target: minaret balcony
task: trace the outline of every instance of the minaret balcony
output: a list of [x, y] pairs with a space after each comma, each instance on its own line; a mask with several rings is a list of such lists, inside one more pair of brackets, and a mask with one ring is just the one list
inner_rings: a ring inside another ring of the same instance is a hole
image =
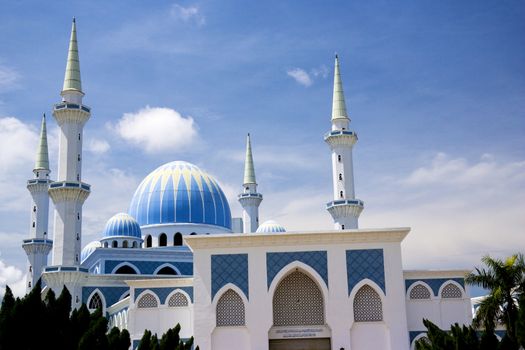
[[90, 108], [84, 105], [80, 104], [70, 103], [65, 102], [58, 104], [54, 105], [53, 110], [53, 115], [57, 121], [60, 126], [64, 123], [76, 123], [83, 124], [89, 119], [90, 115]]
[[52, 181], [49, 179], [32, 179], [27, 181], [27, 188], [30, 192], [34, 193], [39, 192], [47, 192], [49, 187], [49, 185]]
[[329, 202], [326, 204], [326, 208], [328, 209], [331, 207], [335, 206], [348, 205], [359, 206], [364, 207], [364, 202], [358, 199], [343, 199], [341, 200], [337, 200]]
[[243, 207], [248, 206], [259, 206], [263, 199], [263, 198], [262, 194], [258, 193], [243, 193], [238, 195], [238, 199], [241, 204]]
[[342, 130], [333, 130], [326, 134], [324, 138], [325, 142], [329, 144], [332, 147], [336, 146], [347, 145], [351, 146], [356, 143], [358, 139], [357, 135], [354, 131]]
[[261, 200], [263, 199], [263, 195], [259, 193], [242, 193], [244, 194], [239, 194], [238, 197], [239, 199], [244, 198], [260, 198]]
[[43, 239], [34, 238], [30, 239], [27, 239], [23, 240], [22, 248], [27, 252], [25, 253], [30, 254], [41, 253], [47, 255], [50, 251], [52, 249], [53, 241], [48, 239]]
[[364, 208], [364, 202], [358, 199], [344, 199], [342, 200], [337, 200], [330, 202], [326, 204], [326, 208], [333, 218], [336, 220], [347, 217], [358, 217]]
[[58, 181], [60, 182], [52, 182], [49, 186], [49, 193], [54, 203], [65, 201], [77, 200], [83, 203], [90, 193], [90, 185], [82, 182]]
[[53, 110], [55, 111], [65, 109], [81, 110], [84, 111], [88, 113], [90, 113], [91, 110], [90, 107], [81, 104], [67, 103], [61, 103], [59, 104], [55, 104]]

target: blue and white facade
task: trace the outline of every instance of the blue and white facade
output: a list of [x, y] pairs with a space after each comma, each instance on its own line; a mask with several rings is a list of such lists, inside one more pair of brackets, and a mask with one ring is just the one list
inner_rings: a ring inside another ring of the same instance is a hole
[[[74, 308], [86, 303], [91, 310], [101, 307], [111, 326], [128, 329], [135, 347], [146, 328], [160, 335], [180, 322], [182, 338], [193, 336], [202, 350], [240, 349], [275, 350], [292, 348], [323, 349], [412, 349], [415, 340], [425, 336], [422, 319], [427, 318], [444, 328], [455, 322], [466, 324], [471, 320], [469, 291], [462, 278], [467, 271], [404, 271], [402, 266], [401, 243], [409, 232], [408, 228], [358, 229], [358, 218], [365, 205], [355, 196], [352, 153], [357, 137], [349, 127], [338, 61], [336, 57], [331, 131], [324, 137], [331, 150], [333, 175], [333, 200], [326, 205], [334, 220], [335, 230], [290, 232], [275, 221], [267, 220], [260, 224], [258, 207], [263, 202], [255, 180], [254, 160], [249, 136], [247, 142], [245, 171], [239, 198], [244, 218], [231, 218], [230, 206], [219, 184], [212, 175], [192, 164], [182, 161], [169, 162], [152, 171], [138, 186], [128, 207], [109, 218], [99, 240], [85, 244], [81, 252], [82, 205], [90, 193], [90, 187], [81, 180], [82, 128], [92, 111], [83, 105], [75, 24], [73, 24], [62, 102], [54, 107], [54, 116], [61, 129], [58, 180], [51, 182], [47, 166], [35, 167], [35, 178], [27, 183], [37, 210], [47, 211], [48, 193], [55, 206], [55, 230], [52, 242], [47, 236], [47, 216], [34, 214], [29, 237], [23, 244], [29, 258], [30, 284], [42, 274], [45, 294], [50, 288], [58, 292], [66, 285], [72, 295]], [[53, 262], [48, 265], [46, 255], [53, 246]]]

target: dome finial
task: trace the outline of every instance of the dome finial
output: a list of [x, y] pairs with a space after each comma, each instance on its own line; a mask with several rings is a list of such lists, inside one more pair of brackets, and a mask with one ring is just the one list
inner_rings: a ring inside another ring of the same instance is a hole
[[348, 117], [346, 107], [342, 82], [339, 65], [339, 60], [336, 52], [335, 59], [334, 79], [333, 94], [332, 119], [340, 119], [338, 118], [347, 119]]

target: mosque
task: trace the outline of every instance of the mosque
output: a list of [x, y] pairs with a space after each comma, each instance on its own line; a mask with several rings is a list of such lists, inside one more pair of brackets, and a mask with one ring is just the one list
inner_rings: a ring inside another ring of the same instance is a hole
[[[360, 229], [357, 222], [365, 203], [355, 197], [353, 171], [352, 148], [359, 138], [350, 128], [337, 56], [335, 62], [331, 128], [324, 136], [331, 154], [333, 177], [333, 198], [325, 205], [335, 224], [332, 230], [287, 232], [284, 227], [273, 221], [260, 222], [258, 210], [264, 196], [258, 192], [250, 135], [247, 139], [244, 177], [238, 200], [243, 209], [242, 218], [231, 218], [230, 206], [218, 182], [212, 175], [188, 162], [176, 161], [161, 165], [150, 173], [138, 186], [126, 211], [109, 218], [99, 240], [82, 246], [82, 206], [92, 190], [82, 179], [83, 127], [90, 117], [91, 108], [83, 104], [76, 25], [73, 21], [61, 101], [53, 106], [53, 115], [60, 128], [57, 180], [50, 178], [45, 116], [43, 120], [33, 177], [26, 184], [32, 198], [30, 232], [22, 245], [28, 257], [28, 291], [41, 276], [45, 286], [43, 293], [51, 289], [59, 293], [65, 285], [71, 293], [73, 308], [85, 303], [91, 311], [100, 307], [112, 326], [128, 329], [135, 349], [145, 329], [161, 334], [180, 322], [182, 338], [193, 336], [202, 350], [238, 349], [273, 350], [301, 349], [310, 350], [413, 349], [415, 340], [425, 336], [422, 319], [427, 318], [445, 329], [455, 322], [467, 324], [472, 319], [468, 286], [464, 282], [465, 270], [402, 270], [401, 243], [409, 232], [409, 228]], [[48, 235], [49, 197], [54, 205], [54, 234]], [[52, 250], [52, 260], [48, 265], [48, 255]]]

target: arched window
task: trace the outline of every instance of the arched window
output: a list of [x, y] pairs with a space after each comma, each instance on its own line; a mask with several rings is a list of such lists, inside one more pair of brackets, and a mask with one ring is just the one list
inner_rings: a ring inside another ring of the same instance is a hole
[[217, 327], [224, 326], [245, 326], [245, 308], [244, 303], [242, 299], [236, 292], [231, 289], [229, 289], [221, 296], [217, 304], [216, 311], [216, 323]]
[[136, 272], [131, 266], [127, 265], [124, 265], [120, 267], [115, 271], [115, 274], [136, 274]]
[[170, 298], [168, 302], [168, 306], [171, 307], [185, 307], [189, 305], [188, 299], [187, 298], [184, 294], [180, 292], [175, 292]]
[[353, 302], [354, 312], [354, 318], [355, 322], [366, 322], [383, 321], [382, 303], [379, 295], [370, 285], [365, 285], [360, 288], [356, 294]]
[[137, 305], [138, 308], [153, 308], [158, 307], [158, 303], [155, 297], [151, 294], [148, 293], [144, 295], [138, 300]]
[[321, 290], [315, 282], [308, 276], [304, 273], [299, 271], [294, 271], [283, 279], [276, 288], [273, 299], [273, 326], [324, 325], [324, 302]]
[[462, 293], [461, 289], [454, 284], [453, 283], [449, 283], [442, 289], [441, 296], [442, 298], [451, 299], [459, 299], [462, 297]]
[[137, 242], [135, 241], [133, 241], [132, 246], [132, 248], [137, 248]]
[[422, 284], [418, 284], [411, 289], [410, 294], [410, 299], [430, 299], [431, 295], [429, 289], [423, 285]]
[[177, 273], [172, 267], [168, 266], [164, 266], [164, 267], [160, 269], [157, 273], [157, 275], [177, 275]]
[[183, 238], [181, 233], [180, 232], [176, 232], [174, 236], [174, 246], [182, 246], [183, 242]]
[[106, 242], [108, 241], [104, 242], [104, 247], [107, 248], [108, 248], [108, 242]]
[[146, 247], [152, 247], [152, 239], [151, 235], [147, 235], [146, 238], [146, 242], [145, 240]]
[[159, 246], [164, 247], [162, 246], [167, 246], [167, 235], [165, 233], [161, 233], [159, 237]]
[[99, 294], [97, 293], [95, 293], [90, 299], [89, 303], [88, 304], [88, 308], [91, 310], [95, 310], [99, 308], [103, 309], [102, 308], [102, 300]]
[[118, 246], [118, 242], [115, 240], [113, 241], [112, 242], [112, 247], [115, 248]]
[[123, 241], [123, 248], [128, 248], [128, 241]]

